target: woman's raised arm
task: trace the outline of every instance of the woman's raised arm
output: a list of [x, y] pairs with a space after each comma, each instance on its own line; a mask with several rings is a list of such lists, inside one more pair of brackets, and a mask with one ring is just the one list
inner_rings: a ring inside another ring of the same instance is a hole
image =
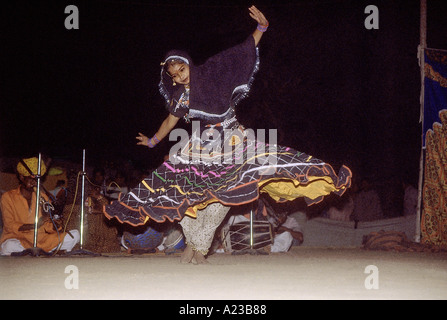
[[268, 21], [265, 17], [262, 12], [258, 10], [255, 6], [251, 6], [249, 9], [250, 13], [249, 12], [250, 15], [254, 20], [258, 22], [258, 25], [256, 29], [253, 34], [253, 36], [255, 40], [255, 46], [257, 46], [263, 34], [267, 29], [269, 25]]

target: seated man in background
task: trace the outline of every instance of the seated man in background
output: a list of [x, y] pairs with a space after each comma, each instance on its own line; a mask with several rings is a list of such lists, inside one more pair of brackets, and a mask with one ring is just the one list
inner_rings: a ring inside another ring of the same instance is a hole
[[[0, 240], [0, 251], [1, 255], [11, 255], [11, 253], [19, 253], [34, 246], [34, 240], [36, 193], [35, 189], [37, 185], [36, 179], [38, 164], [38, 158], [31, 158], [22, 160], [17, 166], [17, 173], [19, 181], [19, 187], [15, 189], [8, 191], [2, 195], [0, 203], [2, 213], [3, 225], [3, 231]], [[59, 227], [51, 220], [49, 215], [44, 212], [49, 203], [49, 199], [47, 195], [42, 192], [40, 195], [41, 199], [39, 207], [37, 231], [37, 242], [36, 246], [46, 252], [49, 252], [59, 248], [59, 250], [71, 251], [75, 245], [79, 242], [80, 236], [78, 230], [71, 230], [67, 233], [61, 231]], [[45, 165], [42, 161], [41, 168], [41, 175], [45, 175], [46, 169]]]
[[282, 215], [279, 220], [279, 224], [274, 230], [274, 241], [271, 247], [271, 252], [288, 252], [292, 245], [301, 245], [304, 240], [303, 233], [302, 229], [296, 219], [290, 216]]

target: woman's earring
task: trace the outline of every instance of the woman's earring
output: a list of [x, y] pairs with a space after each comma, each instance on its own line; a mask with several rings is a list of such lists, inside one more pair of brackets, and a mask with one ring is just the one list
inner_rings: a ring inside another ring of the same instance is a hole
[[172, 85], [175, 86], [176, 86], [176, 82], [174, 80]]

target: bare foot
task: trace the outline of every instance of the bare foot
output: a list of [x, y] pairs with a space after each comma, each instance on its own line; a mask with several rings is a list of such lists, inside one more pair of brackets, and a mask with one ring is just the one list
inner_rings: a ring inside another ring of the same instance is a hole
[[194, 252], [192, 248], [188, 245], [187, 246], [181, 256], [180, 261], [180, 262], [184, 264], [189, 263], [191, 262], [194, 256]]
[[203, 254], [197, 251], [195, 251], [194, 254], [192, 261], [195, 264], [210, 264], [208, 260], [207, 260]]

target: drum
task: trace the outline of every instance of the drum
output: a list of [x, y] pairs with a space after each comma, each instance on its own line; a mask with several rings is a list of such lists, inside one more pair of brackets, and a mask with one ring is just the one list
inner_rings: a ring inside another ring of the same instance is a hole
[[250, 221], [242, 222], [231, 225], [227, 225], [222, 228], [222, 237], [224, 249], [227, 252], [234, 252], [251, 249], [261, 249], [270, 245], [273, 243], [273, 238], [272, 229], [270, 223], [265, 221], [253, 221], [253, 248], [250, 244]]

